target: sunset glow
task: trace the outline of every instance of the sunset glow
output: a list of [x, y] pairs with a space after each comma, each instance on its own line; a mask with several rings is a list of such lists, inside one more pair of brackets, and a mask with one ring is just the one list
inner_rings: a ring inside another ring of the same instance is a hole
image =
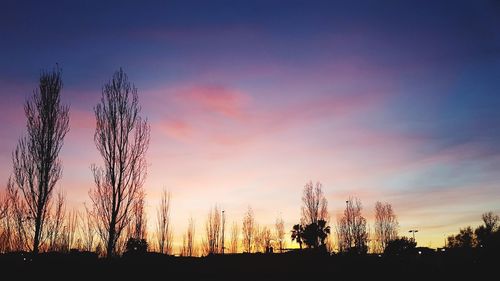
[[423, 5], [421, 1], [396, 1], [383, 5], [374, 0], [363, 8], [326, 1], [307, 6], [305, 1], [160, 1], [153, 5], [140, 6], [134, 1], [117, 6], [97, 1], [59, 1], [54, 18], [45, 19], [42, 12], [50, 8], [38, 2], [25, 7], [8, 0], [0, 13], [0, 96], [0, 186], [2, 191], [12, 173], [11, 155], [18, 140], [26, 132], [23, 104], [36, 87], [40, 70], [59, 64], [63, 72], [62, 102], [70, 105], [70, 128], [60, 155], [63, 165], [63, 175], [57, 186], [65, 192], [70, 207], [82, 210], [94, 183], [90, 165], [103, 162], [93, 141], [95, 126], [94, 106], [100, 101], [101, 88], [121, 66], [138, 89], [141, 112], [151, 126], [151, 140], [147, 155], [148, 169], [145, 187], [149, 231], [154, 232], [156, 211], [162, 190], [166, 189], [172, 193], [171, 212], [175, 237], [174, 252], [178, 252], [191, 215], [196, 221], [196, 242], [201, 241], [208, 210], [217, 203], [224, 211], [229, 228], [235, 220], [241, 227], [245, 211], [252, 206], [257, 224], [272, 227], [278, 215], [284, 218], [288, 246], [297, 247], [288, 240], [292, 225], [299, 223], [302, 191], [308, 181], [321, 181], [329, 205], [330, 225], [334, 228], [349, 196], [358, 197], [364, 205], [363, 213], [372, 227], [376, 200], [391, 203], [400, 223], [399, 233], [410, 237], [409, 229], [418, 229], [416, 240], [420, 246], [442, 247], [446, 237], [466, 225], [479, 226], [482, 212], [500, 212], [500, 53], [499, 4], [479, 1], [448, 1]]

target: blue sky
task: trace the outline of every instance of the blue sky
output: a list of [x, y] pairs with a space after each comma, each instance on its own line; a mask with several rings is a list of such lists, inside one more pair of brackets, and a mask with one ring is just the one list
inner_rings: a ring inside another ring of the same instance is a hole
[[5, 1], [0, 12], [0, 93], [2, 97], [0, 123], [0, 179], [6, 182], [11, 170], [10, 154], [24, 130], [23, 101], [34, 89], [40, 70], [52, 68], [57, 62], [63, 69], [64, 83], [63, 101], [71, 105], [71, 129], [61, 155], [64, 166], [64, 176], [60, 183], [74, 206], [81, 207], [92, 184], [90, 165], [101, 161], [93, 143], [93, 107], [99, 100], [101, 86], [122, 66], [138, 88], [143, 111], [152, 126], [152, 140], [148, 156], [150, 167], [146, 187], [152, 222], [158, 196], [164, 186], [172, 191], [177, 233], [183, 232], [190, 214], [199, 217], [200, 226], [209, 207], [217, 203], [224, 207], [231, 220], [240, 221], [247, 205], [253, 205], [261, 224], [272, 224], [276, 215], [282, 212], [288, 227], [298, 220], [301, 189], [308, 179], [321, 181], [329, 198], [332, 223], [340, 212], [347, 196], [358, 196], [365, 205], [365, 215], [371, 218], [376, 200], [392, 202], [400, 218], [402, 234], [410, 228], [420, 228], [419, 243], [440, 245], [443, 235], [468, 224], [478, 224], [481, 213], [491, 210], [499, 213], [500, 121], [500, 4], [496, 1], [353, 1], [347, 3], [332, 1], [118, 1]]

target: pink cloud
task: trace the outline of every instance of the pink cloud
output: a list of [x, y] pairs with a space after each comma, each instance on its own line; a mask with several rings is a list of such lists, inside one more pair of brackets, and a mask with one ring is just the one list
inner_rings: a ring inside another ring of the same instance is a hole
[[151, 95], [156, 97], [153, 102], [147, 105], [153, 107], [149, 110], [155, 110], [159, 104], [171, 104], [172, 111], [166, 112], [154, 126], [158, 126], [168, 137], [187, 141], [191, 138], [198, 139], [204, 139], [210, 142], [223, 145], [248, 143], [263, 136], [309, 125], [316, 121], [336, 117], [338, 121], [376, 108], [384, 102], [389, 91], [385, 89], [374, 89], [369, 92], [359, 92], [341, 95], [334, 94], [328, 95], [315, 95], [302, 99], [284, 98], [270, 103], [261, 98], [240, 89], [228, 87], [218, 84], [197, 84], [193, 85], [169, 87], [165, 89], [156, 90]]
[[183, 140], [188, 138], [191, 136], [193, 128], [186, 122], [178, 119], [174, 120], [166, 120], [162, 122], [159, 123], [159, 126], [163, 132], [167, 134], [168, 136], [176, 139]]
[[182, 89], [176, 94], [176, 98], [179, 102], [192, 108], [205, 111], [219, 114], [231, 118], [239, 119], [243, 117], [244, 113], [244, 108], [251, 100], [250, 96], [238, 90], [232, 89], [219, 85], [197, 85], [186, 89]]

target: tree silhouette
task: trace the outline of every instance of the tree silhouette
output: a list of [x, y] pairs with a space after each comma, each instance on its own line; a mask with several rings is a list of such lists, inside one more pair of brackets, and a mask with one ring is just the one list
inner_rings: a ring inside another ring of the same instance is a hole
[[490, 211], [491, 212], [489, 212], [482, 214], [482, 218], [486, 231], [491, 232], [495, 231], [499, 225], [500, 218], [499, 217], [499, 216]]
[[249, 206], [243, 220], [243, 230], [242, 228], [243, 236], [243, 246], [245, 250], [247, 253], [251, 253], [255, 237], [255, 221], [253, 211], [251, 207]]
[[88, 192], [92, 202], [92, 211], [99, 234], [106, 247], [106, 256], [111, 257], [116, 249], [116, 245], [123, 231], [134, 215], [131, 209], [135, 202], [140, 199], [142, 188], [146, 174], [146, 167], [145, 154], [149, 145], [150, 129], [148, 123], [139, 116], [140, 110], [138, 100], [137, 89], [129, 82], [126, 74], [121, 68], [103, 88], [101, 101], [94, 109], [96, 120], [96, 128], [94, 139], [96, 146], [104, 161], [104, 167], [92, 166], [92, 170], [94, 175], [95, 187]]
[[322, 184], [318, 181], [314, 187], [312, 181], [309, 181], [304, 187], [302, 199], [302, 216], [301, 223], [306, 225], [309, 224], [316, 223], [320, 220], [328, 221], [328, 204], [327, 200], [324, 196], [322, 189]]
[[496, 251], [496, 249], [500, 249], [500, 234], [499, 217], [492, 212], [489, 212], [482, 214], [483, 225], [481, 225], [474, 230], [470, 226], [463, 228], [461, 228], [458, 234], [449, 236], [447, 239], [447, 247], [464, 250], [470, 250], [477, 247], [487, 250], [489, 252]]
[[172, 252], [172, 243], [173, 238], [172, 227], [170, 217], [170, 206], [171, 194], [165, 190], [162, 193], [159, 209], [158, 207], [157, 212], [157, 222], [156, 235], [158, 247], [160, 253], [171, 254]]
[[339, 247], [339, 251], [360, 254], [365, 254], [368, 250], [367, 246], [368, 236], [366, 219], [361, 215], [362, 205], [360, 200], [356, 198], [350, 198], [346, 203], [346, 208], [342, 217], [338, 219], [337, 230]]
[[281, 216], [277, 218], [275, 224], [275, 236], [278, 243], [278, 245], [280, 253], [282, 253], [285, 246], [285, 230], [283, 218]]
[[387, 247], [388, 242], [398, 237], [398, 228], [399, 224], [392, 208], [391, 204], [387, 203], [376, 202], [375, 209], [375, 241], [376, 245], [375, 250], [380, 253], [380, 252], [384, 252], [386, 245]]
[[195, 244], [194, 240], [195, 232], [195, 223], [193, 217], [190, 217], [188, 223], [188, 227], [186, 232], [183, 236], [183, 245], [181, 251], [181, 255], [184, 256], [194, 256], [195, 254]]
[[204, 243], [204, 248], [205, 254], [216, 254], [221, 252], [221, 244], [222, 234], [221, 229], [222, 225], [220, 208], [217, 205], [210, 209], [208, 214], [206, 224], [205, 223], [206, 236], [203, 241]]
[[319, 181], [314, 186], [311, 180], [304, 187], [302, 199], [302, 206], [301, 210], [302, 214], [301, 223], [293, 226], [291, 235], [292, 241], [296, 241], [302, 250], [302, 243], [305, 243], [308, 248], [316, 248], [314, 249], [322, 248], [326, 249], [325, 244], [325, 240], [330, 232], [330, 227], [326, 225], [329, 217], [327, 209], [328, 203], [322, 191], [322, 185]]
[[237, 253], [239, 248], [239, 226], [237, 222], [236, 221], [232, 224], [230, 241], [230, 246], [229, 248], [231, 253]]
[[131, 208], [132, 214], [131, 222], [129, 224], [127, 230], [128, 237], [132, 237], [138, 239], [146, 239], [147, 235], [147, 219], [146, 214], [144, 209], [145, 207], [145, 194], [143, 190], [141, 190]]
[[261, 230], [259, 234], [261, 243], [261, 249], [266, 253], [271, 253], [273, 252], [272, 245], [272, 237], [271, 230], [266, 226], [264, 226]]
[[318, 222], [309, 224], [304, 227], [302, 237], [303, 242], [307, 245], [308, 248], [319, 249], [326, 250], [325, 240], [330, 233], [330, 227], [326, 225], [326, 221], [322, 220], [318, 220]]
[[[77, 241], [77, 234], [79, 227], [79, 211], [76, 209], [71, 209], [67, 214], [61, 237], [62, 241], [60, 247], [60, 251], [66, 252], [70, 252], [74, 246]], [[81, 245], [76, 245], [79, 248], [81, 248]]]
[[475, 240], [474, 233], [471, 227], [469, 225], [468, 227], [460, 229], [460, 231], [458, 235], [448, 237], [448, 247], [453, 248], [472, 249], [475, 245]]
[[0, 220], [3, 220], [8, 214], [9, 206], [9, 202], [7, 194], [0, 194]]
[[325, 242], [327, 238], [330, 233], [330, 227], [326, 225], [328, 223], [324, 220], [318, 220], [317, 223], [313, 223], [306, 225], [297, 224], [293, 226], [291, 233], [291, 239], [299, 244], [301, 250], [303, 242], [308, 248], [326, 250], [326, 246]]
[[304, 241], [304, 228], [301, 224], [297, 224], [293, 226], [291, 233], [291, 239], [299, 244], [300, 249], [302, 249], [302, 244]]
[[19, 194], [19, 189], [15, 187], [13, 181], [10, 177], [7, 184], [7, 194], [9, 202], [9, 211], [10, 215], [6, 218], [13, 220], [8, 222], [10, 227], [11, 222], [13, 226], [12, 234], [9, 240], [11, 240], [8, 247], [14, 250], [21, 251], [25, 250], [28, 246], [28, 232], [27, 228], [28, 220], [27, 213], [28, 215], [28, 208], [25, 202], [21, 198]]
[[59, 250], [58, 248], [61, 237], [64, 220], [66, 215], [65, 202], [65, 196], [61, 191], [57, 195], [55, 209], [53, 213], [49, 213], [47, 220], [46, 228], [48, 243], [48, 251], [54, 251]]
[[396, 238], [389, 241], [388, 242], [384, 250], [384, 254], [390, 256], [394, 256], [405, 255], [410, 253], [414, 250], [416, 246], [416, 242], [409, 238], [405, 237], [400, 237], [402, 238]]
[[148, 244], [146, 240], [144, 239], [140, 239], [131, 237], [127, 240], [126, 247], [126, 252], [130, 254], [142, 254], [146, 253], [148, 248]]
[[37, 255], [43, 236], [44, 226], [48, 215], [54, 188], [62, 174], [61, 163], [58, 156], [63, 144], [64, 137], [69, 130], [69, 107], [61, 105], [60, 94], [63, 85], [61, 70], [57, 67], [52, 72], [43, 71], [40, 76], [38, 89], [34, 91], [32, 98], [26, 101], [24, 109], [27, 120], [27, 135], [20, 139], [12, 155], [13, 167], [13, 187], [21, 192], [20, 203], [21, 208], [26, 210], [25, 218], [27, 218], [31, 239], [33, 253]]
[[96, 233], [96, 229], [94, 223], [94, 219], [91, 213], [92, 212], [88, 210], [86, 206], [85, 207], [85, 212], [81, 213], [80, 216], [80, 234], [82, 239], [83, 245], [84, 250], [88, 251], [92, 251], [94, 247], [94, 242]]
[[492, 212], [487, 212], [482, 215], [483, 225], [476, 228], [474, 232], [477, 242], [476, 242], [479, 247], [490, 248], [495, 245], [496, 246], [500, 246], [500, 243], [495, 238], [500, 231], [499, 222], [499, 217]]
[[8, 192], [0, 193], [0, 251], [1, 253], [5, 252], [9, 252], [11, 249], [11, 239], [12, 235], [11, 218], [11, 209], [9, 199]]

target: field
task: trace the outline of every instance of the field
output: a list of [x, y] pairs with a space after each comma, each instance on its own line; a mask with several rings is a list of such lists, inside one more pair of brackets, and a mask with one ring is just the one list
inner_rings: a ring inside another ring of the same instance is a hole
[[197, 258], [167, 256], [151, 253], [139, 256], [128, 256], [112, 259], [99, 259], [91, 253], [45, 253], [36, 258], [20, 253], [13, 253], [0, 256], [0, 269], [4, 272], [3, 276], [12, 276], [19, 280], [155, 280], [365, 280], [369, 279], [380, 280], [463, 280], [467, 279], [478, 280], [496, 274], [495, 264], [498, 267], [498, 256], [485, 255], [476, 252], [462, 253], [440, 253], [399, 257], [387, 257], [375, 255], [359, 256], [323, 255], [296, 252], [283, 254], [255, 254], [219, 255]]

